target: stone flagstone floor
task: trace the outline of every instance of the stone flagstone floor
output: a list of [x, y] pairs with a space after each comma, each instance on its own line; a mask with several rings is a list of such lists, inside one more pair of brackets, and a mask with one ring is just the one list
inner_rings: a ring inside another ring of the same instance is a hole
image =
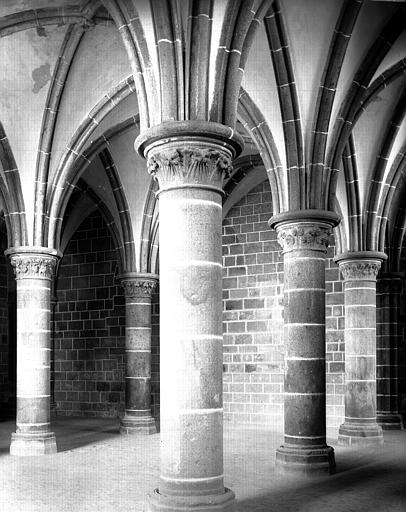
[[[8, 453], [10, 433], [14, 430], [14, 422], [0, 422], [0, 512], [129, 512], [143, 512], [145, 508], [145, 496], [158, 483], [159, 435], [140, 438], [119, 435], [117, 421], [109, 419], [59, 417], [54, 420], [59, 452], [45, 457], [13, 458]], [[224, 438], [225, 456], [225, 484], [234, 490], [238, 499], [238, 512], [311, 512], [315, 511], [334, 512], [406, 512], [406, 431], [385, 432], [385, 445], [379, 448], [359, 450], [337, 447], [334, 437], [329, 440], [336, 450], [337, 475], [320, 478], [289, 478], [275, 474], [275, 450], [282, 440], [282, 433], [261, 429], [247, 428], [235, 429], [226, 424]]]

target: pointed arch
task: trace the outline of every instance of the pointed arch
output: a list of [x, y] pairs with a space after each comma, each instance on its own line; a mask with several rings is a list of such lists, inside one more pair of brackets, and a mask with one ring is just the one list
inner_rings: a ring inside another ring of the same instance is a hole
[[368, 188], [368, 192], [364, 217], [366, 227], [364, 231], [365, 243], [365, 249], [375, 251], [378, 244], [378, 235], [379, 231], [378, 226], [379, 220], [378, 213], [380, 197], [384, 187], [384, 177], [389, 157], [394, 143], [402, 122], [406, 114], [406, 91], [404, 91], [394, 109], [394, 113], [384, 136], [373, 172], [371, 184]]
[[34, 230], [34, 245], [43, 246], [45, 242], [43, 229], [44, 219], [46, 213], [45, 208], [52, 146], [59, 107], [63, 91], [71, 64], [84, 32], [83, 27], [76, 25], [70, 25], [65, 36], [55, 67], [48, 92], [43, 116], [36, 164], [35, 177]]
[[[94, 203], [95, 209], [99, 211], [105, 222], [113, 239], [114, 246], [118, 255], [119, 274], [126, 270], [124, 245], [121, 242], [121, 237], [114, 219], [110, 211], [106, 205], [94, 190], [83, 180], [79, 179], [72, 192], [65, 217], [65, 221], [62, 227], [62, 233], [66, 223], [66, 219], [68, 219], [71, 212], [75, 210], [79, 204], [83, 196], [87, 196]], [[81, 218], [81, 222], [85, 219]]]
[[280, 158], [270, 129], [264, 117], [247, 92], [241, 87], [238, 107], [237, 116], [246, 130], [250, 134], [258, 149], [266, 170], [270, 184], [275, 214], [285, 210], [288, 205], [286, 176], [283, 170]]
[[5, 210], [5, 218], [8, 219], [8, 229], [10, 247], [15, 247], [27, 245], [28, 241], [28, 236], [26, 222], [25, 209], [19, 173], [10, 144], [2, 124], [0, 121], [0, 160], [3, 170], [0, 182], [0, 192], [3, 202]]
[[158, 90], [156, 84], [146, 39], [141, 21], [136, 8], [131, 0], [103, 0], [102, 3], [112, 17], [120, 33], [127, 52], [133, 75], [132, 80], [135, 85], [138, 100], [140, 117], [140, 122], [142, 130], [150, 126], [159, 122], [154, 112], [154, 107], [159, 104], [159, 99], [156, 91]]
[[406, 7], [403, 5], [398, 7], [379, 35], [369, 49], [365, 57], [354, 76], [352, 82], [342, 103], [333, 128], [330, 148], [326, 160], [326, 165], [330, 172], [326, 176], [326, 188], [329, 207], [334, 197], [338, 178], [339, 166], [345, 145], [354, 126], [355, 117], [365, 97], [365, 93], [373, 76], [395, 41], [404, 29], [404, 18]]
[[359, 187], [358, 171], [355, 145], [353, 136], [351, 133], [347, 143], [344, 147], [342, 158], [345, 183], [348, 206], [348, 217], [349, 231], [351, 234], [349, 241], [349, 251], [362, 251], [362, 237], [363, 233], [362, 226], [362, 217]]
[[99, 154], [99, 156], [108, 178], [111, 186], [119, 214], [120, 224], [123, 240], [123, 251], [124, 257], [123, 261], [124, 267], [123, 267], [126, 272], [135, 272], [136, 268], [135, 245], [133, 236], [132, 225], [128, 204], [118, 172], [112, 157], [106, 146]]
[[287, 208], [293, 210], [304, 208], [306, 203], [306, 188], [304, 158], [304, 148], [298, 95], [288, 40], [282, 12], [279, 1], [275, 0], [271, 8], [265, 16], [265, 27], [274, 68], [277, 85], [285, 142], [287, 186]]
[[[89, 140], [90, 136], [105, 116], [111, 112], [115, 107], [129, 95], [135, 91], [133, 78], [128, 78], [115, 86], [104, 96], [77, 128], [61, 158], [51, 183], [47, 190], [46, 207], [46, 216], [44, 226], [44, 238], [50, 248], [55, 241], [55, 230], [56, 226], [60, 220], [59, 214], [65, 199], [66, 191], [66, 187], [70, 187], [75, 176], [85, 168], [90, 162], [89, 156], [94, 153], [94, 148], [98, 145], [100, 149], [106, 142], [102, 136], [85, 151], [85, 147]], [[139, 116], [132, 116], [120, 128], [125, 129], [131, 124], [138, 124]], [[108, 135], [112, 135], [111, 130]]]
[[317, 98], [311, 140], [309, 148], [308, 165], [309, 185], [309, 208], [328, 209], [328, 194], [326, 194], [325, 185], [329, 181], [325, 174], [332, 172], [325, 165], [325, 155], [332, 111], [337, 85], [347, 48], [351, 38], [353, 29], [363, 2], [359, 0], [346, 0], [342, 5], [339, 17], [334, 31], [321, 81]]
[[140, 258], [139, 269], [140, 267], [140, 272], [153, 273], [155, 272], [151, 269], [157, 265], [154, 265], [152, 256], [154, 239], [156, 238], [156, 232], [158, 228], [157, 199], [156, 194], [158, 190], [158, 181], [152, 180], [148, 191], [145, 203], [142, 222], [141, 233]]

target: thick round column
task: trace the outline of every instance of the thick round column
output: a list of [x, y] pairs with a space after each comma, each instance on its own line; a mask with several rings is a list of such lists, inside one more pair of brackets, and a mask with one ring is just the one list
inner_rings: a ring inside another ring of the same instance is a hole
[[398, 346], [399, 336], [398, 327], [401, 281], [403, 274], [399, 273], [385, 273], [378, 278], [377, 285], [377, 423], [381, 426], [383, 430], [390, 430], [401, 429], [401, 417], [398, 411]]
[[382, 444], [383, 440], [382, 428], [376, 423], [376, 279], [382, 260], [387, 257], [383, 253], [365, 252], [355, 252], [339, 255], [336, 259], [344, 279], [345, 323], [345, 422], [340, 426], [338, 441], [340, 445], [359, 445]]
[[276, 215], [270, 221], [270, 225], [276, 228], [279, 242], [283, 249], [284, 263], [284, 332], [285, 354], [284, 403], [284, 444], [277, 450], [276, 457], [277, 468], [281, 471], [298, 471], [306, 474], [335, 473], [334, 450], [326, 444], [325, 344], [325, 257], [332, 228], [339, 221], [334, 213], [315, 210], [298, 212], [289, 212]]
[[57, 451], [55, 435], [50, 428], [50, 354], [51, 350], [50, 329], [50, 315], [51, 283], [58, 258], [52, 254], [44, 254], [40, 249], [34, 250], [25, 250], [19, 247], [18, 252], [14, 250], [8, 250], [16, 278], [17, 316], [17, 405], [16, 432], [12, 434], [10, 449], [10, 454], [21, 456], [55, 453]]
[[160, 313], [161, 465], [160, 484], [149, 501], [149, 511], [234, 511], [235, 494], [224, 487], [223, 476], [222, 344], [222, 187], [223, 175], [230, 167], [233, 154], [232, 141], [222, 140], [232, 131], [220, 126], [221, 141], [203, 130], [215, 123], [201, 123], [196, 126], [201, 131], [187, 134], [181, 132], [155, 142], [147, 149], [148, 169], [159, 181], [160, 250]]
[[151, 296], [156, 285], [158, 276], [150, 274], [125, 273], [120, 279], [124, 290], [126, 305], [126, 336], [125, 340], [126, 360], [125, 414], [120, 423], [120, 432], [124, 434], [152, 434], [156, 432], [155, 422], [151, 412]]

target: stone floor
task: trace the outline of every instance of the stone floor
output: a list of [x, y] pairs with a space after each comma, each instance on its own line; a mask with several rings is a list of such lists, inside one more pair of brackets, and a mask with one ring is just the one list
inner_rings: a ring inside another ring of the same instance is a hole
[[[0, 512], [108, 512], [143, 512], [145, 495], [154, 488], [158, 480], [158, 463], [159, 435], [137, 438], [119, 435], [114, 419], [55, 418], [54, 427], [57, 437], [59, 453], [43, 457], [13, 458], [8, 455], [9, 437], [14, 428], [13, 422], [0, 422]], [[275, 450], [282, 440], [281, 434], [262, 429], [232, 429], [226, 425], [225, 438], [225, 483], [237, 493], [239, 512], [263, 511], [302, 512], [368, 512], [372, 509], [378, 512], [406, 512], [406, 431], [385, 432], [385, 444], [382, 448], [358, 450], [338, 447], [332, 438], [329, 442], [336, 447], [337, 475], [319, 479], [287, 478], [276, 475], [274, 470]]]

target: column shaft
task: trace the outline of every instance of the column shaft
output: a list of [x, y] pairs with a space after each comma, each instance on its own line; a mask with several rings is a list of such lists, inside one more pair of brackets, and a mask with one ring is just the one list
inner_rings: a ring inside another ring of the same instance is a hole
[[51, 350], [50, 327], [50, 315], [51, 281], [56, 263], [56, 257], [52, 255], [25, 253], [11, 253], [11, 263], [14, 268], [16, 276], [17, 318], [17, 431], [12, 436], [10, 451], [11, 455], [37, 455], [56, 452], [56, 442], [54, 433], [50, 430], [50, 354]]
[[295, 211], [274, 216], [269, 223], [278, 230], [278, 240], [283, 247], [284, 261], [284, 296], [285, 300], [284, 317], [285, 363], [284, 394], [285, 417], [284, 426], [284, 444], [277, 450], [276, 461], [278, 469], [282, 471], [299, 471], [306, 474], [323, 473], [331, 473], [335, 472], [334, 450], [326, 444], [326, 402], [325, 379], [325, 256], [332, 225], [336, 224], [336, 217], [326, 212], [308, 212], [302, 211], [302, 218], [294, 219]]
[[379, 260], [377, 256], [381, 253], [361, 253], [347, 253], [336, 258], [344, 278], [345, 329], [345, 423], [340, 426], [338, 442], [343, 445], [381, 444], [383, 442], [382, 429], [376, 424], [376, 278], [383, 256]]
[[160, 316], [161, 334], [160, 338], [161, 356], [161, 431], [162, 444], [161, 491], [168, 494], [185, 492], [210, 494], [223, 493], [222, 396], [222, 312], [220, 308], [222, 293], [221, 234], [221, 195], [215, 192], [202, 190], [181, 189], [168, 191], [160, 196], [160, 268], [161, 274], [160, 289], [161, 297]]
[[[235, 502], [234, 493], [224, 488], [223, 475], [222, 338], [222, 188], [223, 174], [229, 170], [234, 152], [232, 134], [229, 129], [214, 123], [173, 123], [180, 132], [166, 135], [161, 142], [153, 141], [147, 153], [149, 170], [159, 181], [160, 255], [160, 312], [161, 468], [160, 483], [150, 500], [149, 511], [233, 511]], [[183, 133], [190, 127], [193, 133]], [[213, 138], [210, 132], [218, 129]]]
[[157, 276], [149, 274], [128, 273], [122, 276], [122, 284], [124, 289], [126, 301], [126, 363], [125, 414], [120, 423], [120, 432], [124, 434], [151, 434], [156, 432], [155, 422], [151, 414], [151, 296], [156, 284]]

